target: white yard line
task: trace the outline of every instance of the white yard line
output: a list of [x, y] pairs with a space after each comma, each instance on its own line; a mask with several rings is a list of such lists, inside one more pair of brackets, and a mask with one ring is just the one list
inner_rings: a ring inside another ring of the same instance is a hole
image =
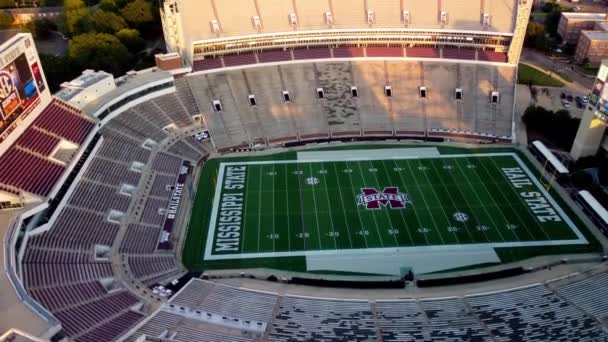
[[[400, 213], [402, 220], [404, 223], [405, 229], [410, 239], [412, 246], [414, 245], [414, 240], [404, 215], [402, 210], [401, 209]], [[394, 171], [398, 173], [400, 179], [403, 186], [407, 186], [406, 183], [401, 175], [400, 171]], [[421, 224], [418, 217], [416, 213], [413, 205], [410, 205], [410, 206], [414, 212], [414, 216], [415, 216], [417, 221], [418, 221], [419, 226], [421, 226]], [[398, 164], [394, 160], [393, 162], [394, 164], [395, 162], [396, 168], [399, 168]], [[385, 171], [389, 177], [390, 180], [390, 177], [388, 174], [388, 170], [385, 166]], [[385, 163], [387, 162], [383, 161], [383, 165], [387, 164]]]
[[273, 251], [275, 251], [276, 250], [275, 245], [276, 238], [275, 231], [275, 219], [276, 215], [274, 215], [275, 205], [275, 164], [273, 164], [272, 169], [272, 177], [271, 175], [272, 183], [272, 207], [273, 211], [272, 220], [272, 237]]
[[[408, 169], [412, 175], [413, 179], [414, 177], [414, 182], [419, 192], [425, 207], [434, 226], [434, 229], [439, 229], [439, 228], [433, 217], [433, 213], [430, 210], [428, 203], [425, 198], [424, 193], [420, 187], [415, 176], [415, 172], [411, 166], [407, 162], [406, 164]], [[424, 235], [428, 245], [430, 245], [427, 234], [423, 232], [423, 236]], [[441, 235], [439, 235], [441, 242], [442, 245], [445, 244]], [[422, 227], [422, 223], [420, 228], [425, 228], [427, 227]], [[424, 172], [424, 171], [419, 170], [419, 171]]]
[[[384, 247], [384, 245], [376, 217], [376, 213], [373, 211], [372, 210], [372, 215], [375, 225], [378, 236], [382, 247]], [[358, 160], [357, 163], [359, 170], [360, 176], [364, 181], [365, 179], [365, 178], [363, 174], [363, 170], [362, 169], [361, 164]]]
[[[341, 205], [343, 210], [343, 213], [345, 220], [346, 227], [348, 232], [348, 235], [349, 243], [352, 250], [353, 246], [350, 228], [348, 224], [348, 219], [341, 190], [339, 189], [340, 187], [337, 168], [335, 163], [332, 163], [336, 174], [336, 180], [338, 181], [337, 185], [338, 187], [337, 191], [339, 195], [341, 201]], [[361, 224], [363, 223], [360, 220]]]
[[[446, 219], [447, 223], [450, 224], [450, 218], [446, 212], [445, 211], [443, 207], [441, 207], [441, 211]], [[431, 161], [431, 165], [430, 168], [440, 177], [438, 177], [443, 186], [443, 181], [441, 180], [441, 176], [437, 171]], [[431, 191], [438, 202], [438, 204], [442, 202], [433, 187], [433, 191]], [[423, 172], [424, 176], [427, 181], [428, 184], [432, 184], [431, 183], [430, 179], [426, 172]], [[442, 239], [442, 243], [444, 241], [442, 235], [441, 230], [438, 226], [437, 228]], [[459, 240], [455, 232], [453, 232], [454, 237], [455, 237], [457, 242], [460, 244]], [[420, 165], [422, 166], [422, 164], [420, 161]], [[446, 229], [447, 231], [447, 226]]]
[[[325, 189], [327, 202], [329, 210], [330, 211], [329, 216], [332, 228], [334, 243], [335, 249], [337, 250], [338, 249], [337, 244], [336, 232], [335, 231], [333, 219], [333, 209], [332, 211], [329, 195], [327, 179], [327, 177], [325, 173], [323, 176], [325, 183], [323, 186]], [[325, 166], [326, 165], [322, 164], [322, 169], [326, 171]], [[313, 164], [309, 164], [310, 166]]]
[[[394, 231], [393, 223], [387, 210], [383, 210], [387, 218], [388, 222], [391, 226], [390, 229]], [[378, 178], [376, 174], [376, 172], [372, 172], [376, 181], [378, 185], [378, 187], [381, 187], [381, 185]], [[396, 236], [393, 231], [393, 234], [390, 235], [392, 235], [394, 240], [395, 240], [396, 246], [399, 246], [399, 242], [396, 237]], [[387, 177], [390, 182], [390, 177], [387, 172], [383, 162], [383, 167], [382, 167], [387, 175]], [[373, 163], [372, 164], [370, 160], [370, 166], [374, 168]], [[403, 221], [403, 217], [402, 215], [402, 219]]]
[[287, 169], [285, 166], [284, 170], [285, 178], [285, 186], [286, 200], [287, 216], [287, 227], [288, 233], [287, 237], [288, 241], [288, 250], [291, 251], [291, 246], [290, 235], [291, 237], [290, 228], [290, 218], [289, 197], [289, 191], [287, 173]]
[[260, 173], [259, 186], [258, 207], [258, 225], [257, 229], [258, 233], [257, 248], [259, 254], [260, 248], [260, 244], [261, 224], [261, 215], [262, 197], [261, 199], [262, 191], [262, 182], [263, 166], [260, 166]]
[[[450, 194], [450, 192], [448, 188], [445, 184], [441, 175], [433, 165], [433, 169], [438, 177], [442, 185], [446, 191], [447, 196], [455, 209], [455, 210], [459, 210], [459, 207], [454, 200]], [[470, 241], [474, 241], [474, 240], [466, 228], [464, 222], [459, 222], [463, 225], [465, 232], [467, 232], [469, 236], [472, 240]], [[456, 233], [457, 232], [452, 232], [458, 243], [460, 245], [460, 241]], [[450, 223], [450, 218], [445, 212], [442, 207], [442, 210], [447, 219], [448, 223]], [[437, 196], [435, 193], [437, 199], [441, 202]]]
[[[519, 214], [517, 209], [513, 207], [512, 203], [508, 201], [507, 197], [503, 191], [501, 186], [496, 186], [499, 190], [500, 195], [504, 198], [505, 202], [510, 207], [517, 217], [517, 219], [520, 223], [522, 228], [527, 230], [526, 223]], [[492, 173], [488, 170], [483, 162], [480, 163], [485, 171], [490, 177]], [[516, 229], [512, 230], [515, 235], [517, 239], [521, 241]], [[492, 158], [491, 161], [496, 167], [500, 173], [500, 169]], [[513, 187], [509, 182], [508, 185], [509, 188], [514, 191]], [[542, 228], [538, 222], [534, 219], [535, 223], [540, 227], [542, 232]], [[532, 233], [528, 231], [528, 232], [533, 239], [535, 238]], [[519, 197], [519, 195], [515, 191], [515, 195]], [[545, 233], [545, 236], [549, 237]]]
[[[246, 192], [243, 204], [243, 213], [247, 212], [247, 200], [249, 192], [250, 191], [247, 191], [249, 187], [249, 181], [251, 177], [249, 177], [249, 173], [248, 171], [246, 175], [247, 179], [245, 185], [245, 190]], [[246, 236], [246, 219], [242, 219], [243, 224], [243, 228], [241, 236], [242, 236], [242, 241], [241, 252], [244, 253], [245, 242]]]
[[[361, 217], [361, 215], [358, 208], [355, 209], [359, 218], [361, 225], [361, 231], [365, 242], [366, 248], [368, 248], [368, 244], [367, 239], [364, 233], [363, 232], [365, 228], [364, 226], [363, 228], [363, 221]], [[353, 198], [356, 198], [357, 194], [355, 193], [354, 192], [354, 182], [353, 184], [351, 173], [348, 173], [348, 177], [350, 181], [351, 185], [351, 192], [353, 192]], [[345, 163], [347, 168], [350, 169], [350, 167], [348, 164], [348, 162]]]
[[[459, 162], [455, 162], [459, 171], [460, 171], [466, 181], [477, 199], [478, 199], [479, 203], [484, 203], [482, 199], [479, 196], [475, 189], [469, 181], [467, 175], [463, 172], [458, 163]], [[501, 233], [500, 234], [500, 229], [499, 227], [493, 219], [492, 216], [486, 208], [484, 205], [483, 210], [486, 214], [492, 223], [496, 230], [497, 230], [502, 241], [505, 241]], [[483, 186], [486, 191], [489, 195], [491, 199], [492, 198], [491, 194], [487, 189], [484, 184]], [[485, 231], [481, 230], [486, 238], [486, 240], [490, 241]], [[455, 182], [455, 183], [460, 190], [459, 184], [459, 182]], [[480, 176], [476, 173], [478, 178]]]

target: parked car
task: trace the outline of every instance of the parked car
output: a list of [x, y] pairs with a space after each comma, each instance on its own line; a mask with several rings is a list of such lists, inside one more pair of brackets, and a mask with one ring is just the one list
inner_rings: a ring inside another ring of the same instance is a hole
[[580, 96], [576, 96], [575, 99], [576, 107], [579, 108], [579, 109], [584, 107], [583, 101], [582, 100]]
[[583, 103], [586, 103], [584, 104], [588, 103], [588, 96], [583, 96], [582, 99]]

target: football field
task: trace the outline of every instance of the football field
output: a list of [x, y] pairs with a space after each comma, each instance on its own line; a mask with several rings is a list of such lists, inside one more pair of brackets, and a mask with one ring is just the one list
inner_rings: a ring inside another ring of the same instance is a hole
[[220, 162], [214, 186], [211, 212], [204, 249], [204, 260], [217, 260], [304, 256], [308, 257], [349, 255], [363, 253], [439, 251], [443, 248], [460, 249], [586, 244], [585, 237], [538, 180], [538, 171], [531, 171], [516, 153], [441, 154], [435, 149], [422, 149], [365, 150], [298, 153], [298, 158], [293, 160], [255, 160]]

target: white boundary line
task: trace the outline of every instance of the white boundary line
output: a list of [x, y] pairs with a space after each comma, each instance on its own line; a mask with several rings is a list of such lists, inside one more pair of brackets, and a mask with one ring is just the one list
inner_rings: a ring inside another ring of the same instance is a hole
[[[221, 162], [216, 187], [205, 249], [204, 260], [221, 260], [255, 258], [304, 256], [321, 256], [354, 253], [372, 253], [376, 254], [424, 251], [439, 251], [459, 249], [462, 245], [440, 245], [405, 247], [372, 248], [352, 249], [303, 251], [287, 252], [241, 253], [237, 254], [215, 255], [211, 254], [214, 239], [221, 192], [224, 176], [225, 167], [231, 165], [289, 164], [298, 163], [318, 163], [327, 162], [327, 160], [279, 160], [274, 161], [230, 162]], [[588, 244], [588, 241], [563, 210], [535, 177], [519, 156], [515, 153], [509, 152], [499, 153], [459, 154], [449, 154], [437, 156], [412, 156], [400, 157], [396, 156], [391, 158], [383, 157], [382, 160], [434, 159], [509, 156], [513, 157], [519, 165], [579, 239], [561, 240], [549, 240], [517, 242], [501, 242], [474, 244], [466, 244], [467, 248], [475, 247], [496, 248], [546, 246]], [[353, 161], [370, 160], [369, 158], [352, 158], [338, 161]]]

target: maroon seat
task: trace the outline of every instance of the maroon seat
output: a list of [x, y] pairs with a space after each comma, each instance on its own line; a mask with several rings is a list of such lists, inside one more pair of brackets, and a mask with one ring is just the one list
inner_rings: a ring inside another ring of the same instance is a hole
[[0, 183], [15, 187], [41, 196], [47, 196], [61, 176], [65, 167], [49, 160], [21, 150], [11, 147], [5, 154], [0, 157], [0, 163], [3, 167], [3, 171], [0, 174]]
[[95, 123], [85, 118], [72, 108], [54, 100], [48, 107], [47, 106], [35, 121], [34, 126], [53, 133], [78, 144], [82, 144], [93, 128]]
[[229, 67], [230, 66], [235, 66], [251, 64], [255, 64], [257, 63], [256, 59], [255, 54], [251, 53], [247, 53], [245, 54], [233, 55], [225, 56], [223, 57], [225, 66]]
[[397, 47], [370, 47], [366, 48], [367, 57], [403, 57], [403, 48]]
[[473, 50], [461, 49], [456, 49], [444, 48], [443, 51], [443, 58], [452, 59], [473, 60], [475, 60], [475, 51]]
[[478, 54], [478, 60], [485, 61], [504, 63], [508, 61], [506, 53], [503, 53], [491, 51], [479, 51]]
[[351, 47], [343, 47], [341, 48], [334, 48], [333, 51], [334, 58], [345, 58], [360, 57], [364, 57], [365, 55], [364, 50], [363, 48]]
[[36, 129], [31, 128], [26, 130], [24, 134], [17, 140], [17, 145], [30, 150], [41, 154], [47, 156], [50, 154], [60, 141], [60, 140], [54, 137]]
[[315, 59], [319, 59], [330, 58], [331, 54], [330, 49], [326, 48], [312, 48], [308, 49], [303, 48], [299, 49], [294, 49], [293, 51], [295, 60]]
[[406, 49], [406, 53], [407, 57], [418, 58], [440, 58], [440, 53], [439, 49], [433, 48], [417, 47], [413, 47], [415, 48], [408, 48]]
[[278, 50], [274, 51], [269, 51], [263, 52], [258, 54], [258, 58], [261, 63], [269, 63], [274, 62], [287, 61], [292, 60], [291, 52], [289, 51]]
[[220, 68], [222, 67], [222, 63], [220, 58], [207, 58], [203, 60], [197, 60], [193, 62], [193, 71], [198, 71], [214, 69]]

